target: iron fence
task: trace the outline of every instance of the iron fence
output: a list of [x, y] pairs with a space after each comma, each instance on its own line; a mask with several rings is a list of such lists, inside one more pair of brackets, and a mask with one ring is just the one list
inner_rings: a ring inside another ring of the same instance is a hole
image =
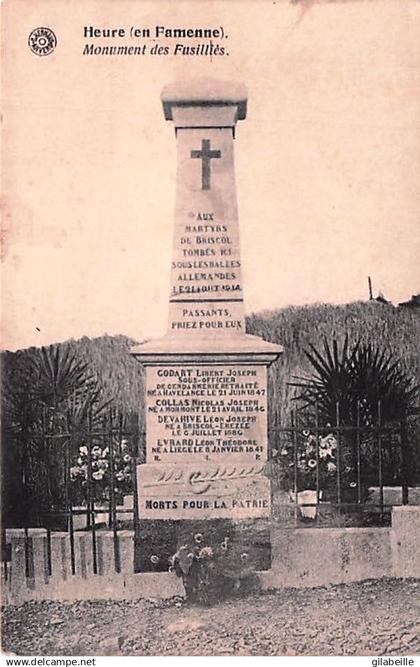
[[[13, 445], [20, 451], [19, 480], [14, 490], [15, 502], [6, 503], [8, 511], [3, 512], [2, 531], [2, 557], [4, 565], [4, 576], [7, 581], [10, 552], [6, 543], [5, 532], [7, 528], [24, 528], [25, 576], [31, 578], [31, 542], [28, 528], [41, 527], [46, 529], [46, 555], [48, 576], [52, 575], [51, 534], [55, 531], [67, 531], [69, 536], [71, 573], [76, 575], [75, 530], [86, 530], [90, 535], [94, 574], [98, 574], [97, 531], [104, 527], [103, 516], [107, 515], [106, 525], [113, 533], [114, 571], [121, 572], [118, 532], [126, 521], [120, 517], [127, 514], [127, 519], [135, 532], [139, 525], [137, 494], [137, 464], [144, 461], [144, 433], [136, 413], [124, 414], [111, 409], [99, 418], [89, 414], [84, 424], [72, 425], [69, 419], [50, 419], [47, 409], [42, 417], [42, 433], [33, 434], [23, 442], [17, 442], [19, 435], [12, 433], [3, 435], [4, 440], [9, 438], [8, 446]], [[127, 460], [124, 469], [124, 486], [118, 484], [118, 464], [124, 456]], [[132, 508], [120, 507], [124, 490], [133, 497]], [[19, 513], [19, 499], [25, 511]]]
[[[24, 543], [26, 576], [31, 577], [31, 543], [28, 527], [46, 527], [47, 574], [52, 575], [51, 533], [62, 529], [69, 534], [71, 573], [76, 575], [75, 536], [82, 517], [91, 545], [94, 573], [98, 574], [97, 534], [104, 526], [112, 531], [114, 568], [116, 573], [121, 571], [118, 531], [128, 527], [134, 531], [135, 544], [140, 544], [140, 519], [138, 511], [137, 465], [145, 461], [145, 432], [138, 414], [126, 414], [110, 409], [100, 416], [89, 413], [83, 425], [75, 424], [68, 418], [53, 416], [46, 410], [42, 418], [42, 430], [22, 440], [21, 434], [11, 433], [8, 446], [14, 446], [19, 454], [19, 487], [22, 497], [30, 498], [25, 510], [19, 517], [12, 512], [3, 518], [2, 558], [6, 580], [10, 555], [4, 533], [7, 526], [24, 528]], [[292, 527], [305, 525], [299, 494], [310, 486], [315, 493], [315, 500], [304, 505], [315, 508], [315, 525], [323, 525], [323, 516], [331, 510], [339, 523], [343, 517], [356, 517], [373, 511], [380, 526], [386, 521], [388, 507], [384, 497], [384, 486], [399, 484], [402, 490], [402, 504], [408, 504], [410, 468], [414, 455], [408, 436], [408, 418], [397, 424], [383, 424], [379, 404], [376, 423], [368, 424], [362, 423], [359, 409], [355, 425], [342, 423], [340, 407], [337, 403], [334, 424], [321, 423], [317, 408], [312, 413], [292, 411], [288, 425], [271, 424], [269, 431], [269, 472], [273, 481], [274, 494], [281, 488], [291, 494]], [[367, 502], [367, 491], [375, 484], [379, 491], [378, 502]], [[132, 507], [122, 505], [124, 495], [132, 496]], [[274, 520], [282, 519], [273, 511]]]
[[[384, 493], [387, 486], [401, 489], [401, 505], [407, 505], [409, 501], [409, 484], [418, 485], [420, 470], [415, 453], [418, 442], [417, 415], [407, 415], [401, 421], [388, 424], [382, 422], [380, 401], [377, 406], [375, 422], [364, 423], [362, 419], [362, 408], [357, 404], [355, 423], [349, 424], [342, 420], [339, 402], [335, 407], [335, 420], [331, 423], [321, 422], [317, 405], [310, 411], [291, 411], [289, 424], [282, 426], [275, 422], [269, 430], [270, 460], [275, 463], [271, 471], [272, 479], [293, 498], [295, 525], [299, 525], [300, 493], [312, 489], [314, 497], [312, 502], [305, 501], [304, 505], [316, 508], [315, 525], [322, 525], [322, 514], [329, 510], [335, 512], [338, 523], [341, 515], [360, 523], [363, 514], [377, 515], [369, 518], [379, 526], [390, 521], [390, 509], [393, 503], [387, 502]], [[410, 439], [409, 430], [413, 433]]]

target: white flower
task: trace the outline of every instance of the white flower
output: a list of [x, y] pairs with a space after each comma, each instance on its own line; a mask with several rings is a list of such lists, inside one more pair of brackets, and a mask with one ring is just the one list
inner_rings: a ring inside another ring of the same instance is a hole
[[201, 549], [198, 555], [198, 558], [202, 559], [206, 558], [210, 558], [213, 557], [213, 550], [211, 546], [206, 546]]
[[352, 488], [355, 488], [357, 486], [356, 482], [352, 482], [348, 485]]
[[71, 479], [74, 479], [80, 475], [82, 471], [80, 470], [82, 469], [77, 466], [74, 466], [70, 468], [70, 475]]
[[119, 481], [123, 481], [125, 477], [124, 473], [122, 471], [118, 471], [116, 475], [116, 479]]
[[333, 434], [329, 434], [327, 437], [327, 441], [330, 448], [334, 450], [337, 446], [337, 441]]
[[82, 446], [80, 447], [79, 448], [79, 453], [86, 456], [88, 455], [88, 448], [86, 446]]
[[93, 473], [92, 474], [93, 479], [98, 480], [99, 480], [103, 479], [104, 473], [104, 471], [100, 469]]
[[91, 451], [92, 456], [98, 458], [102, 455], [102, 451], [100, 447], [98, 446], [94, 446]]
[[336, 465], [332, 462], [328, 462], [327, 467], [328, 471], [331, 472], [335, 472], [336, 470]]
[[285, 448], [283, 448], [280, 453], [283, 456], [287, 456], [288, 454], [288, 450]]
[[124, 462], [130, 462], [131, 460], [131, 456], [129, 454], [125, 454], [123, 458]]
[[150, 560], [152, 563], [153, 564], [158, 564], [160, 559], [159, 558], [158, 556], [153, 554], [153, 555], [150, 556]]
[[243, 552], [240, 557], [241, 561], [246, 561], [248, 557], [248, 554], [245, 552]]
[[273, 459], [274, 458], [278, 455], [278, 450], [273, 448], [271, 451], [271, 455]]
[[308, 430], [303, 430], [303, 434], [306, 438], [307, 437], [310, 435], [310, 431]]
[[83, 465], [83, 460], [80, 456], [79, 458], [78, 456], [77, 463], [79, 466]]
[[200, 544], [203, 540], [203, 535], [200, 533], [196, 533], [194, 536], [194, 541], [198, 544]]
[[308, 467], [312, 468], [316, 467], [317, 463], [315, 459], [310, 459], [308, 462]]

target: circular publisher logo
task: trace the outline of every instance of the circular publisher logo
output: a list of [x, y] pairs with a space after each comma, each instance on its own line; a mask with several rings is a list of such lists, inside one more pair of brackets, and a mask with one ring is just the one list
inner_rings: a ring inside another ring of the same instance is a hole
[[39, 56], [45, 56], [51, 54], [54, 50], [57, 44], [57, 39], [55, 33], [50, 28], [40, 27], [33, 30], [29, 35], [28, 42], [29, 47], [33, 53]]

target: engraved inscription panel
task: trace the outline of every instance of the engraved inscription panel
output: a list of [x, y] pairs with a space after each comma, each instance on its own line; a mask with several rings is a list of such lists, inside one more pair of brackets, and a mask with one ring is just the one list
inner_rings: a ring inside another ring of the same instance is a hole
[[261, 462], [267, 461], [267, 384], [265, 367], [246, 365], [175, 366], [147, 368], [147, 462], [171, 462], [198, 461], [218, 462], [222, 459], [230, 461]]
[[140, 517], [148, 519], [178, 519], [252, 518], [270, 517], [270, 482], [263, 474], [263, 464], [238, 465], [224, 464], [219, 465], [205, 463], [196, 465], [187, 463], [182, 465], [153, 464], [138, 466], [138, 488]]

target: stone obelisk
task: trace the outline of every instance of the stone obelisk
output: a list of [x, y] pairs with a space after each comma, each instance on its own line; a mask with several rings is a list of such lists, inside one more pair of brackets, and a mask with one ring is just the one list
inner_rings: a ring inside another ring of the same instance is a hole
[[246, 118], [247, 96], [244, 86], [209, 80], [168, 85], [161, 94], [165, 119], [174, 123], [178, 156], [175, 220], [168, 331], [162, 339], [139, 345], [131, 351], [146, 368], [146, 464], [139, 466], [139, 512], [142, 519], [194, 519], [259, 517], [270, 515], [270, 483], [263, 473], [267, 457], [267, 367], [281, 354], [282, 348], [245, 333], [245, 324], [233, 147], [236, 123]]
[[228, 337], [233, 333], [245, 334], [245, 324], [242, 286], [233, 148], [233, 134], [237, 121], [246, 118], [246, 93], [242, 86], [231, 86], [228, 96], [226, 87], [217, 87], [203, 84], [195, 89], [191, 87], [184, 90], [170, 86], [163, 93], [165, 119], [174, 121], [177, 140], [178, 162], [173, 264], [172, 262], [170, 305], [170, 332], [190, 332], [194, 337], [218, 334]]

